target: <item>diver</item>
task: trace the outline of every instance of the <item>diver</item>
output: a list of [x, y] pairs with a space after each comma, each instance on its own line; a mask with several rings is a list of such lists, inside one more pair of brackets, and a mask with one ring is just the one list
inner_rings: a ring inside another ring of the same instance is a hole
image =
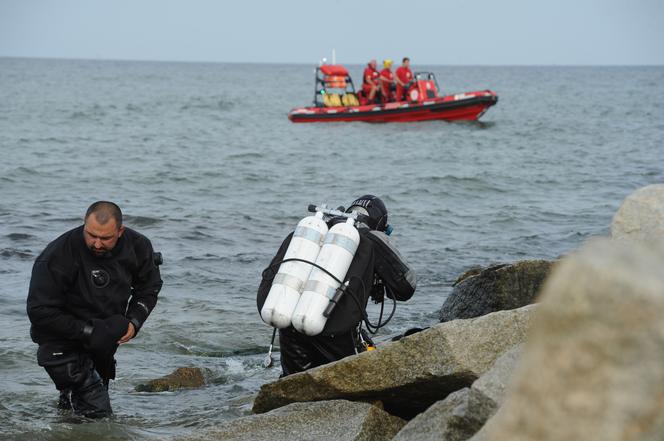
[[[392, 229], [388, 224], [388, 212], [382, 200], [372, 195], [365, 195], [353, 201], [345, 213], [358, 219], [356, 223], [359, 243], [340, 285], [323, 315], [330, 311], [320, 333], [314, 335], [310, 332], [303, 332], [296, 323], [279, 329], [279, 341], [281, 356], [282, 377], [335, 361], [367, 349], [371, 342], [369, 336], [362, 327], [363, 323], [371, 333], [387, 322], [374, 324], [370, 322], [366, 312], [366, 306], [370, 297], [376, 302], [383, 302], [386, 296], [396, 308], [396, 300], [405, 301], [413, 296], [416, 286], [415, 272], [406, 263], [387, 238]], [[329, 219], [323, 227], [323, 233], [319, 233], [308, 227], [299, 226], [285, 238], [276, 254], [262, 275], [262, 279], [257, 294], [257, 305], [261, 316], [273, 283], [279, 282], [288, 284], [306, 292], [310, 279], [301, 287], [293, 277], [287, 274], [282, 274], [280, 264], [285, 261], [301, 259], [285, 259], [293, 239], [318, 241], [316, 235], [321, 234], [325, 242], [336, 242], [343, 247], [351, 246], [348, 239], [333, 233], [336, 225], [350, 222], [346, 217], [337, 216]], [[328, 297], [323, 297], [323, 302], [328, 304]]]
[[44, 368], [60, 392], [59, 409], [72, 409], [75, 414], [91, 418], [107, 417], [112, 414], [108, 390], [109, 380], [115, 378], [115, 353], [118, 347], [135, 337], [155, 306], [162, 283], [158, 266], [161, 262], [161, 255], [154, 252], [150, 240], [141, 234], [123, 225], [121, 209], [113, 202], [97, 201], [88, 208], [82, 225], [63, 234], [48, 245], [34, 262], [27, 300], [27, 311], [31, 324], [30, 334], [34, 342], [38, 344], [37, 361]]

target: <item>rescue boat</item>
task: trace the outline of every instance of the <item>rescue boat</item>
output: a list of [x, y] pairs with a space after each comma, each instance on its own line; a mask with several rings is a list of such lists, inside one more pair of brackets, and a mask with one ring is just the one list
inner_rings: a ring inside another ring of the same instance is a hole
[[490, 90], [475, 91], [443, 96], [439, 95], [440, 89], [434, 74], [430, 72], [415, 72], [413, 81], [407, 85], [405, 98], [399, 101], [383, 103], [371, 103], [363, 94], [361, 90], [357, 93], [348, 71], [344, 66], [336, 64], [317, 67], [315, 75], [314, 106], [293, 108], [287, 116], [293, 122], [346, 122], [353, 121], [376, 122], [409, 122], [435, 120], [458, 121], [474, 121], [480, 118], [489, 108], [498, 102], [497, 94]]

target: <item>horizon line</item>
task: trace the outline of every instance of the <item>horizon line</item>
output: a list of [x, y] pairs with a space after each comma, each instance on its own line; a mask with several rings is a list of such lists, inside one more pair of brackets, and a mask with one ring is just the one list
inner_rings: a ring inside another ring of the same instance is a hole
[[[157, 63], [209, 64], [252, 64], [275, 65], [300, 65], [307, 66], [320, 64], [318, 63], [293, 62], [251, 61], [238, 61], [184, 60], [150, 59], [116, 58], [98, 58], [64, 57], [26, 56], [4, 55], [0, 54], [0, 59], [50, 60], [71, 61], [89, 61], [112, 62], [134, 62]], [[428, 66], [446, 66], [469, 67], [664, 67], [664, 64], [568, 64], [564, 63], [556, 64], [473, 64], [447, 63], [448, 64], [433, 63], [419, 63], [417, 64]], [[364, 65], [364, 62], [350, 62], [346, 63], [338, 63], [336, 64], [355, 65]]]

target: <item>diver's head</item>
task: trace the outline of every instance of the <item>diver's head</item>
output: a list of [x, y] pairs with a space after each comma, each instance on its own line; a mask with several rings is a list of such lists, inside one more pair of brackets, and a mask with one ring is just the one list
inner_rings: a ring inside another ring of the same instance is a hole
[[367, 224], [368, 227], [374, 230], [385, 231], [388, 226], [387, 222], [388, 218], [388, 213], [384, 203], [380, 198], [372, 195], [364, 195], [352, 202], [346, 212], [354, 212], [366, 216]]
[[122, 223], [122, 213], [119, 207], [115, 203], [108, 201], [97, 201], [90, 206], [86, 213], [84, 221], [83, 235], [86, 245], [94, 255], [100, 257], [105, 255], [111, 251], [117, 244], [124, 231], [124, 227]]

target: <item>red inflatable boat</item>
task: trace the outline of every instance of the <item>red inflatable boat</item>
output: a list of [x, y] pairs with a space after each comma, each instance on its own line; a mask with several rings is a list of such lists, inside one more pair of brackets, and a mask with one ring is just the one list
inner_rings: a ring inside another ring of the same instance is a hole
[[468, 92], [444, 96], [439, 96], [439, 88], [433, 72], [416, 72], [414, 78], [407, 88], [406, 99], [402, 101], [382, 103], [371, 103], [363, 96], [362, 91], [356, 93], [355, 88], [346, 68], [341, 65], [322, 65], [316, 69], [314, 106], [293, 108], [287, 116], [293, 122], [325, 122], [354, 121], [377, 122], [407, 122], [433, 120], [456, 121], [460, 120], [473, 121], [481, 117], [489, 108], [497, 103], [498, 98], [495, 92], [489, 90]]

